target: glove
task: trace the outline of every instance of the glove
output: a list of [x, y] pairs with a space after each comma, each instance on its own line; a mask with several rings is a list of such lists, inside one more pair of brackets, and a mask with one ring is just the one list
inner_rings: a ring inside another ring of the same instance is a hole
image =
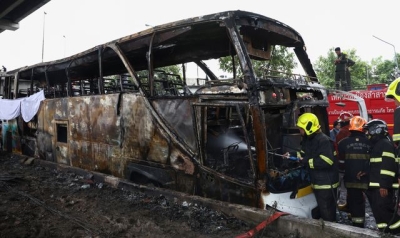
[[359, 171], [356, 176], [358, 180], [361, 180], [361, 177], [365, 175], [366, 175], [366, 173], [361, 171]]
[[294, 161], [299, 161], [303, 159], [301, 158], [299, 158], [294, 156], [290, 156], [290, 153], [288, 152], [286, 152], [283, 156], [288, 159]]
[[297, 157], [291, 156], [287, 159], [294, 161], [298, 161], [301, 160]]

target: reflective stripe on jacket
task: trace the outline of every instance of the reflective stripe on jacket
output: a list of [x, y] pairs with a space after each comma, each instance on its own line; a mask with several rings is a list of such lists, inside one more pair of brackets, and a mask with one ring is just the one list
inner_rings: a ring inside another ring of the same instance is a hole
[[370, 155], [370, 180], [369, 187], [377, 187], [389, 189], [398, 187], [398, 183], [397, 179], [398, 173], [398, 164], [395, 157], [395, 150], [393, 145], [390, 140], [382, 136], [373, 146]]
[[333, 143], [328, 136], [322, 133], [318, 132], [307, 137], [304, 137], [302, 143], [302, 151], [304, 152], [303, 161], [302, 161], [309, 170], [310, 174], [311, 183], [314, 189], [329, 189], [337, 187], [339, 180], [339, 175], [338, 171], [337, 162], [334, 158], [333, 153]]
[[[369, 154], [371, 147], [370, 142], [364, 133], [356, 131], [352, 131], [349, 137], [343, 139], [338, 143], [339, 160], [343, 160], [345, 163], [344, 181], [346, 188], [368, 189], [369, 175], [368, 176], [369, 170], [370, 158]], [[358, 179], [357, 174], [361, 172], [366, 174]]]

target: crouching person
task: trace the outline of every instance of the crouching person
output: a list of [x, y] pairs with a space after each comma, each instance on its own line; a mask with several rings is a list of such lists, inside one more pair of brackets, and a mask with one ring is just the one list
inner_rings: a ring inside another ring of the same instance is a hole
[[355, 116], [350, 119], [349, 127], [350, 135], [342, 140], [338, 143], [338, 153], [342, 160], [345, 161], [344, 183], [347, 190], [347, 195], [346, 199], [349, 207], [349, 211], [351, 215], [352, 225], [364, 228], [365, 216], [365, 204], [364, 193], [368, 188], [369, 180], [368, 176], [370, 159], [369, 155], [370, 149], [370, 142], [362, 129], [366, 123], [366, 120], [359, 116]]
[[319, 121], [315, 114], [309, 113], [304, 113], [298, 118], [297, 125], [303, 138], [302, 139], [302, 156], [301, 161], [307, 168], [309, 172], [311, 183], [318, 205], [320, 212], [321, 218], [326, 221], [336, 221], [336, 200], [337, 188], [339, 184], [339, 175], [337, 163], [333, 154], [333, 144], [328, 136], [321, 132]]
[[394, 201], [394, 191], [393, 187], [397, 187], [398, 165], [395, 159], [395, 149], [388, 135], [388, 130], [386, 122], [378, 119], [375, 119], [368, 122], [364, 127], [364, 128], [371, 143], [370, 162], [370, 180], [369, 187], [366, 194], [370, 203], [372, 211], [376, 221], [377, 226], [380, 231], [393, 233], [394, 234], [399, 233], [400, 223], [400, 218], [397, 214], [394, 214], [394, 209], [396, 205]]

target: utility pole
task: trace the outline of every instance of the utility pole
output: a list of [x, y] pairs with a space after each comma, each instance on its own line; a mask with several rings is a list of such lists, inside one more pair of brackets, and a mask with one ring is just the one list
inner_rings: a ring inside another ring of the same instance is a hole
[[42, 63], [44, 59], [44, 45], [45, 29], [45, 17], [47, 13], [45, 12], [44, 11], [43, 22], [43, 30], [42, 45]]
[[66, 54], [66, 37], [67, 36], [63, 35], [64, 41], [64, 58]]
[[397, 60], [395, 46], [392, 44], [373, 35], [373, 37], [374, 37], [379, 40], [383, 42], [392, 46], [394, 50], [394, 59], [396, 66], [396, 71], [399, 69]]

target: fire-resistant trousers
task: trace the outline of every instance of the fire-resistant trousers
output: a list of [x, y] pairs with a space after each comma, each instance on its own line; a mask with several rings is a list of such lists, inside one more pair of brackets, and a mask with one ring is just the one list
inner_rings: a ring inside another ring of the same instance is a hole
[[346, 197], [348, 208], [349, 213], [350, 211], [353, 226], [364, 228], [365, 216], [365, 207], [364, 190], [362, 189], [351, 188], [347, 188], [347, 199]]
[[335, 86], [337, 90], [350, 91], [352, 87], [351, 86], [351, 78], [350, 73], [347, 69], [346, 71], [339, 71], [335, 72]]
[[[393, 189], [388, 189], [388, 195], [384, 198], [380, 196], [379, 188], [371, 188], [367, 190], [366, 194], [368, 198], [378, 228], [381, 231], [389, 232], [395, 234], [399, 233], [399, 227], [390, 228], [390, 223], [394, 224], [400, 221], [400, 217], [396, 214], [394, 214], [395, 203]], [[385, 230], [385, 229], [389, 224], [389, 227]]]
[[313, 190], [316, 198], [320, 213], [322, 219], [326, 221], [330, 221], [335, 222], [336, 220], [336, 206], [337, 199], [336, 201], [337, 188], [333, 188], [335, 189], [315, 189]]

